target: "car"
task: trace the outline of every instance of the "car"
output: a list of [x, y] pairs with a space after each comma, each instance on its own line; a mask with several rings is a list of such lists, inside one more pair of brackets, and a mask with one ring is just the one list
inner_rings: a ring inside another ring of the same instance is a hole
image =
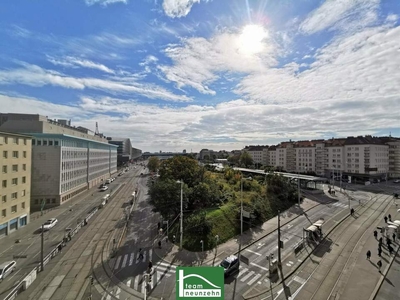
[[395, 183], [400, 183], [400, 180], [398, 179], [393, 181]]
[[143, 176], [143, 173], [139, 174], [142, 176]]
[[105, 183], [105, 184], [109, 184], [113, 181], [111, 179], [107, 179]]
[[[59, 221], [55, 218], [50, 218], [52, 219], [48, 219], [43, 225], [43, 230], [46, 231], [47, 231], [54, 227], [58, 222]], [[42, 225], [39, 229], [41, 230], [42, 229]]]
[[238, 257], [234, 255], [230, 255], [230, 256], [225, 258], [220, 264], [220, 266], [224, 268], [224, 275], [227, 276], [228, 276], [239, 269], [239, 261]]
[[0, 264], [0, 282], [1, 282], [11, 273], [15, 271], [16, 267], [16, 262], [14, 261], [11, 261], [7, 262]]
[[108, 186], [105, 186], [101, 188], [100, 191], [104, 191], [108, 190]]

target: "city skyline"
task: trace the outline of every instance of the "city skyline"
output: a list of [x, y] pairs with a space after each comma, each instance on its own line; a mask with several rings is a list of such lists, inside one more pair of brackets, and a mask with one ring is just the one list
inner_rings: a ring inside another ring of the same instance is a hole
[[338, 138], [363, 135], [384, 136], [400, 136], [398, 108], [400, 88], [397, 84], [400, 80], [398, 50], [400, 46], [399, 3], [394, 0], [293, 1], [289, 2], [253, 1], [175, 1], [89, 0], [69, 1], [63, 0], [56, 3], [10, 2], [0, 4], [2, 49], [0, 59], [0, 101], [3, 113], [32, 113], [62, 119], [72, 119], [73, 126], [82, 126], [94, 131], [96, 122], [104, 135], [130, 138], [134, 147], [150, 152], [177, 151], [198, 152], [202, 149], [235, 151], [247, 145], [274, 145], [284, 141]]

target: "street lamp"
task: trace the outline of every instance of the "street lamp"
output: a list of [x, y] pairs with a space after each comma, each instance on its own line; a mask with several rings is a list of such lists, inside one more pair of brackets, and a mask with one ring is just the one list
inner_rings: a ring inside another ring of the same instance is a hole
[[183, 237], [183, 180], [179, 180], [176, 182], [181, 184], [180, 203], [180, 246], [180, 250], [182, 249]]
[[242, 240], [243, 228], [243, 180], [252, 180], [252, 177], [248, 177], [246, 178], [241, 177], [241, 205], [240, 214], [241, 228], [239, 248], [239, 256], [240, 254]]
[[202, 252], [204, 252], [204, 244], [203, 240], [200, 240]]

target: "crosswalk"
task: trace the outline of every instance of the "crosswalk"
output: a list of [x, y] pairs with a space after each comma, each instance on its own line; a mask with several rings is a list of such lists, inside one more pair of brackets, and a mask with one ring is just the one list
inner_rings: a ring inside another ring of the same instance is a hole
[[115, 265], [113, 267], [114, 271], [128, 267], [129, 267], [135, 264], [146, 262], [150, 260], [152, 260], [152, 249], [147, 250], [142, 252], [143, 256], [143, 259], [139, 259], [139, 255], [140, 255], [138, 251], [136, 253], [134, 252], [118, 256], [115, 261]]
[[342, 208], [347, 208], [348, 206], [348, 205], [343, 203], [337, 202], [336, 203], [330, 204], [328, 205]]

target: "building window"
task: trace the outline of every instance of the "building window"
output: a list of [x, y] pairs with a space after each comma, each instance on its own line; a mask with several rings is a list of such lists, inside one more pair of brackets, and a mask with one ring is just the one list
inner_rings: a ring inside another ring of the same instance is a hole
[[6, 217], [6, 209], [3, 209], [2, 212], [2, 217]]
[[25, 202], [22, 202], [21, 204], [21, 208], [24, 209], [25, 209]]
[[12, 165], [12, 171], [14, 172], [18, 172], [18, 165], [16, 164], [14, 165]]
[[8, 144], [8, 137], [4, 137], [4, 140], [5, 144]]
[[15, 192], [11, 194], [11, 198], [12, 200], [17, 199], [18, 195], [17, 197], [17, 192]]
[[53, 146], [53, 141], [51, 139], [49, 142], [49, 146]]
[[7, 173], [7, 166], [6, 165], [2, 167], [2, 171], [3, 173]]
[[57, 146], [59, 145], [59, 142], [58, 141], [54, 141], [54, 145]]
[[36, 140], [34, 139], [32, 139], [32, 145], [36, 145]]
[[13, 178], [12, 181], [12, 185], [17, 185], [18, 183], [18, 178]]
[[3, 180], [2, 183], [2, 187], [5, 188], [7, 187], [7, 180]]
[[13, 138], [13, 143], [18, 145], [18, 138], [16, 137]]
[[25, 137], [23, 141], [24, 145], [27, 145], [27, 139]]
[[23, 170], [26, 171], [26, 164], [23, 164]]
[[56, 199], [54, 197], [52, 200], [53, 205], [54, 204], [56, 203]]
[[17, 211], [17, 205], [15, 205], [11, 207], [11, 213], [16, 213]]
[[47, 146], [47, 140], [44, 140], [43, 142], [43, 146]]
[[2, 198], [2, 203], [6, 203], [7, 201], [7, 195], [3, 195]]
[[18, 158], [18, 151], [13, 151], [13, 158]]
[[7, 160], [8, 156], [8, 152], [7, 151], [3, 151], [3, 158], [6, 158]]
[[37, 145], [40, 146], [42, 145], [41, 140], [37, 140]]
[[24, 175], [22, 178], [22, 183], [26, 183], [26, 177]]
[[21, 195], [22, 197], [26, 195], [26, 190], [22, 190], [21, 193]]
[[23, 158], [26, 158], [27, 156], [27, 152], [25, 151], [23, 151]]

